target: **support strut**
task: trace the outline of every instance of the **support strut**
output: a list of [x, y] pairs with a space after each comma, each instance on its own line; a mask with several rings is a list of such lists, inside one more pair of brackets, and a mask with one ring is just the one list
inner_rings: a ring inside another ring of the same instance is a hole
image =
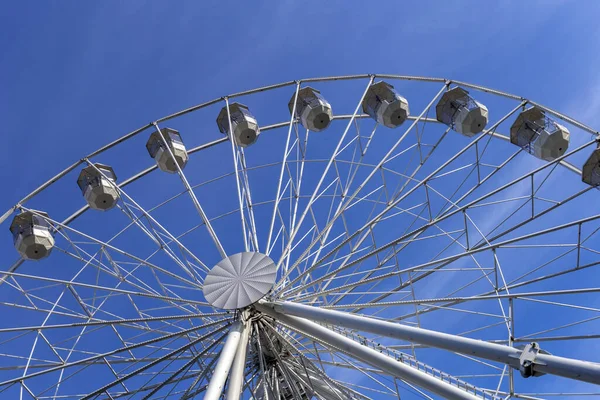
[[271, 307], [258, 303], [255, 307], [260, 311], [272, 317], [291, 328], [316, 339], [324, 345], [351, 355], [353, 357], [411, 383], [450, 400], [480, 400], [480, 398], [416, 369], [403, 364], [392, 358], [360, 344], [342, 335], [306, 319], [279, 313]]
[[231, 374], [228, 385], [226, 395], [226, 400], [239, 400], [242, 393], [246, 360], [247, 350], [247, 346], [249, 338], [249, 327], [246, 322], [243, 328], [236, 352], [231, 369]]
[[206, 391], [204, 399], [207, 400], [219, 400], [223, 391], [231, 367], [238, 347], [244, 326], [240, 320], [231, 325], [229, 333], [221, 351], [221, 353]]
[[536, 351], [534, 356], [523, 356], [523, 350], [507, 346], [421, 328], [413, 327], [343, 312], [288, 302], [263, 302], [256, 308], [269, 315], [292, 315], [314, 321], [342, 326], [351, 329], [363, 331], [433, 347], [503, 363], [522, 371], [523, 376], [537, 376], [545, 374], [555, 375], [596, 384], [600, 384], [600, 364], [586, 361], [550, 355], [542, 351]]

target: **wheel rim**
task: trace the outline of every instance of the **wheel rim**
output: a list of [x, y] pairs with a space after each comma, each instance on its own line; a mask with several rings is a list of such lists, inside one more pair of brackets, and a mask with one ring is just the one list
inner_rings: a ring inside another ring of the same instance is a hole
[[[158, 120], [89, 155], [25, 198], [1, 218], [7, 228], [13, 211], [43, 209], [57, 231], [53, 255], [38, 263], [6, 260], [0, 292], [8, 316], [0, 328], [0, 351], [5, 355], [3, 395], [27, 398], [129, 398], [182, 398], [200, 396], [208, 389], [231, 324], [242, 316], [248, 320], [248, 360], [243, 381], [246, 396], [331, 396], [352, 397], [402, 394], [420, 396], [420, 389], [401, 376], [394, 377], [286, 327], [252, 307], [234, 312], [211, 308], [201, 293], [203, 277], [225, 254], [256, 250], [271, 256], [278, 267], [278, 278], [266, 301], [289, 301], [370, 316], [515, 346], [537, 341], [557, 354], [581, 359], [582, 350], [566, 346], [584, 338], [595, 344], [597, 284], [593, 276], [599, 220], [593, 207], [596, 191], [575, 176], [595, 146], [595, 132], [568, 117], [543, 107], [547, 115], [568, 125], [573, 139], [566, 154], [553, 162], [541, 161], [507, 141], [510, 125], [527, 100], [470, 84], [439, 79], [382, 75], [311, 79], [270, 86], [215, 100]], [[337, 326], [333, 331], [418, 369], [437, 368], [428, 375], [490, 399], [518, 393], [534, 396], [550, 393], [542, 379], [522, 379], [514, 368]], [[261, 121], [277, 116], [277, 122], [261, 126], [257, 143], [243, 150], [226, 136], [188, 148], [190, 163], [171, 176], [152, 166], [139, 172], [128, 164], [153, 161], [133, 153], [155, 128], [178, 127], [187, 145], [192, 126], [216, 132], [214, 121], [219, 110], [241, 96]], [[44, 209], [44, 203], [62, 193], [70, 193], [81, 167], [107, 161], [132, 174], [120, 184], [118, 210], [103, 213], [78, 207], [75, 188], [67, 206]], [[491, 130], [467, 140], [435, 120], [435, 103], [449, 84], [465, 87], [489, 107]], [[378, 126], [359, 107], [367, 85], [377, 78], [392, 81], [416, 113], [396, 130]], [[331, 124], [324, 132], [308, 132], [294, 119], [284, 119], [290, 94], [295, 98], [297, 86], [317, 85], [335, 108]], [[339, 371], [352, 371], [350, 378], [338, 379]], [[564, 388], [565, 380], [558, 380], [556, 388]]]

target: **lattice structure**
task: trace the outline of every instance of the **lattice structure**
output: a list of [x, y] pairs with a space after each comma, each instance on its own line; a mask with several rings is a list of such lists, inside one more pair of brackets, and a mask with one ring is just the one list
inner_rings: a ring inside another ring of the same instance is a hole
[[[224, 96], [158, 119], [82, 158], [27, 195], [0, 218], [14, 238], [0, 243], [5, 264], [0, 275], [0, 398], [15, 399], [260, 399], [350, 399], [411, 398], [491, 399], [597, 396], [600, 379], [600, 360], [592, 350], [600, 341], [598, 312], [600, 249], [600, 216], [597, 209], [600, 164], [599, 133], [567, 116], [517, 96], [463, 82], [414, 76], [358, 75], [292, 81]], [[580, 145], [568, 148], [571, 133]], [[154, 161], [144, 156], [144, 146]]]

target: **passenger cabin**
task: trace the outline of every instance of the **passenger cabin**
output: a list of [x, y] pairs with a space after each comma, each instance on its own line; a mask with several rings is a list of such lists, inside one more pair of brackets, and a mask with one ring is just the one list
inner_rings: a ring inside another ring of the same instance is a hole
[[246, 147], [256, 142], [259, 134], [259, 127], [256, 119], [250, 112], [247, 106], [239, 103], [233, 103], [229, 105], [229, 113], [226, 105], [222, 108], [217, 118], [217, 124], [220, 132], [228, 136], [228, 137], [233, 136], [237, 145], [241, 147]]
[[[170, 173], [178, 173], [178, 167], [183, 170], [189, 159], [186, 148], [178, 131], [170, 128], [161, 128], [160, 132], [156, 131], [152, 133], [146, 145], [146, 147], [151, 157], [154, 158], [158, 166], [162, 171]], [[168, 146], [168, 149], [165, 145], [165, 141]]]
[[77, 183], [86, 201], [90, 207], [96, 210], [105, 211], [114, 207], [117, 203], [119, 196], [118, 190], [116, 187], [116, 176], [112, 167], [99, 163], [87, 167], [82, 169], [77, 180]]
[[557, 123], [546, 116], [544, 111], [537, 107], [530, 107], [519, 114], [517, 118], [510, 129], [510, 142], [526, 150], [536, 157], [546, 161], [553, 161], [564, 154], [568, 148], [570, 138], [570, 134], [567, 128]]
[[459, 87], [454, 87], [444, 93], [436, 106], [436, 119], [445, 124], [455, 131], [467, 137], [472, 137], [482, 131], [488, 123], [488, 109], [482, 104], [470, 97], [467, 91]]
[[47, 220], [49, 214], [39, 211], [25, 211], [15, 216], [9, 228], [13, 236], [14, 246], [22, 257], [27, 260], [39, 260], [48, 256], [54, 246], [55, 242], [52, 230], [52, 226]]
[[385, 82], [381, 81], [373, 84], [369, 87], [365, 96], [362, 102], [362, 111], [370, 116], [379, 123], [389, 128], [395, 128], [401, 125], [409, 116], [409, 106], [407, 100], [396, 92], [393, 86]]
[[592, 153], [585, 163], [582, 169], [582, 181], [592, 186], [600, 186], [600, 144]]
[[[333, 117], [330, 103], [325, 100], [318, 90], [308, 87], [298, 90], [294, 117], [299, 119], [304, 128], [314, 132], [319, 132], [325, 130], [329, 125]], [[294, 112], [294, 100], [297, 96], [294, 92], [288, 104], [290, 115]]]

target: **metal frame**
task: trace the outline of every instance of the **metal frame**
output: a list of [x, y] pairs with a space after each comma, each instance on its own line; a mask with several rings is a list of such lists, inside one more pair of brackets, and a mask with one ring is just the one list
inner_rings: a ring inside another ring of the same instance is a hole
[[[272, 303], [262, 302], [257, 305], [257, 309], [277, 319], [299, 327], [299, 320], [290, 320], [289, 315], [320, 322], [342, 326], [349, 329], [375, 333], [380, 335], [456, 352], [503, 363], [516, 369], [521, 367], [520, 359], [525, 351], [512, 347], [424, 329], [412, 327], [352, 314], [289, 302], [280, 302]], [[539, 353], [536, 357], [533, 366], [533, 371], [542, 374], [551, 374], [591, 383], [600, 383], [600, 364]]]
[[[57, 243], [55, 251], [80, 263], [80, 269], [68, 280], [16, 271], [25, 264], [20, 259], [0, 274], [0, 288], [17, 292], [26, 303], [9, 305], [45, 315], [38, 325], [0, 328], [0, 334], [36, 334], [28, 356], [16, 357], [24, 362], [20, 376], [0, 382], [0, 394], [18, 384], [20, 397], [44, 398], [89, 366], [103, 363], [114, 379], [82, 396], [116, 398], [138, 394], [147, 398], [177, 396], [187, 399], [204, 392], [207, 399], [219, 398], [227, 383], [227, 399], [237, 399], [245, 389], [255, 398], [260, 387], [267, 399], [288, 389], [296, 399], [309, 386], [317, 397], [366, 398], [368, 390], [400, 397], [399, 387], [460, 399], [513, 397], [532, 398], [545, 394], [515, 394], [513, 368], [523, 368], [526, 353], [514, 347], [518, 343], [597, 339], [595, 334], [550, 335], [554, 331], [592, 322], [595, 316], [515, 336], [515, 301], [598, 313], [594, 306], [572, 304], [553, 298], [600, 292], [595, 288], [513, 293], [514, 289], [595, 267], [599, 262], [585, 260], [584, 254], [600, 254], [593, 244], [598, 215], [515, 236], [511, 234], [521, 227], [529, 227], [557, 209], [593, 192], [591, 188], [553, 198], [538, 194], [559, 165], [579, 175], [581, 171], [568, 160], [598, 141], [600, 133], [570, 118], [527, 99], [475, 85], [446, 79], [390, 75], [356, 75], [291, 81], [225, 96], [156, 120], [91, 153], [33, 191], [0, 218], [1, 224], [16, 210], [31, 210], [24, 205], [82, 164], [94, 165], [92, 159], [152, 127], [162, 135], [158, 124], [221, 102], [228, 108], [230, 99], [281, 88], [295, 87], [295, 97], [303, 83], [361, 79], [368, 86], [376, 79], [416, 81], [443, 85], [418, 116], [409, 118], [410, 125], [376, 162], [365, 162], [373, 153], [371, 142], [381, 134], [381, 129], [364, 127], [367, 116], [359, 113], [362, 96], [353, 114], [333, 116], [347, 123], [331, 155], [320, 160], [307, 158], [309, 131], [303, 133], [293, 115], [289, 121], [261, 127], [261, 134], [286, 129], [286, 143], [280, 163], [248, 167], [248, 155], [227, 136], [188, 150], [189, 155], [230, 141], [233, 171], [214, 180], [233, 178], [236, 182], [238, 208], [210, 217], [201, 205], [195, 191], [211, 182], [191, 182], [175, 162], [184, 191], [152, 208], [145, 209], [123, 189], [157, 169], [150, 166], [115, 186], [121, 196], [119, 207], [130, 223], [110, 239], [102, 240], [71, 225], [89, 208], [83, 207], [61, 222], [47, 218], [56, 227]], [[181, 288], [201, 289], [207, 264], [184, 244], [185, 237], [204, 225], [221, 257], [227, 255], [212, 225], [239, 213], [246, 250], [260, 251], [254, 208], [267, 207], [271, 210], [267, 240], [260, 243], [266, 253], [277, 254], [281, 279], [264, 304], [258, 305], [231, 326], [230, 333], [213, 338], [231, 322], [226, 313], [215, 312]], [[517, 149], [497, 166], [486, 161], [491, 138], [509, 139], [497, 131], [508, 118], [528, 103], [591, 135], [595, 139], [492, 190], [486, 188], [521, 155]], [[514, 100], [517, 106], [452, 156], [426, 174], [428, 163], [451, 133], [446, 129], [433, 144], [425, 142], [424, 129], [438, 122], [427, 117], [430, 108], [451, 83]], [[498, 381], [496, 389], [482, 389], [419, 361], [415, 353], [428, 346], [465, 354], [473, 363], [492, 370]], [[498, 326], [505, 327], [505, 337], [484, 342], [420, 328], [421, 318], [436, 311], [496, 319], [462, 334], [470, 334]], [[555, 374], [594, 383], [600, 380], [598, 365], [536, 352], [530, 374]], [[77, 328], [78, 339], [105, 327], [111, 329], [122, 348], [83, 358], [77, 344], [59, 345], [47, 332]], [[187, 193], [200, 217], [200, 223], [184, 233], [169, 232], [157, 219], [157, 210]], [[562, 252], [516, 277], [507, 276], [505, 250], [536, 247]], [[448, 295], [425, 298], [415, 295], [419, 283], [442, 274], [478, 274]], [[255, 169], [278, 168], [277, 195], [269, 201], [252, 201], [250, 177]], [[511, 216], [486, 229], [474, 215], [482, 208], [516, 204], [513, 215], [527, 207], [531, 214], [520, 222], [505, 224]], [[429, 260], [403, 267], [398, 259], [416, 243], [432, 243], [443, 240], [448, 244]], [[353, 369], [368, 377], [372, 385], [354, 389], [353, 383], [334, 381], [323, 372], [327, 365]], [[140, 256], [116, 245], [121, 237], [135, 230], [157, 247], [151, 254]], [[406, 227], [391, 241], [380, 243], [378, 230], [394, 218], [406, 218]], [[135, 309], [134, 317], [105, 314], [105, 306], [120, 295]], [[574, 240], [566, 243], [531, 244], [527, 241], [577, 229]], [[373, 339], [356, 334], [356, 330], [411, 341], [410, 345], [376, 345]], [[158, 301], [174, 311], [163, 317], [137, 306], [141, 298]], [[40, 393], [31, 379], [60, 370], [58, 383]], [[306, 166], [319, 163], [323, 168], [317, 185], [305, 190]], [[540, 276], [535, 273], [576, 253], [576, 263]], [[488, 283], [490, 289], [475, 296], [452, 295], [481, 281]], [[357, 229], [347, 215], [351, 209], [372, 210]], [[138, 388], [128, 388], [129, 382], [158, 366], [163, 367]], [[377, 320], [390, 308], [403, 306], [404, 313], [393, 318], [406, 324]], [[295, 366], [276, 353], [280, 345], [297, 354], [302, 363]], [[400, 172], [393, 162], [408, 157], [418, 156], [416, 167]], [[28, 289], [33, 285], [60, 289], [55, 299]], [[497, 302], [498, 311], [471, 311], [470, 304]], [[59, 362], [37, 358], [40, 346], [47, 346]], [[525, 182], [531, 185], [528, 193], [502, 197]], [[506, 363], [510, 368], [498, 369], [470, 356]], [[272, 350], [278, 362], [273, 370], [269, 365], [262, 352]], [[453, 194], [440, 188], [450, 178], [459, 182]], [[54, 315], [81, 321], [68, 324], [50, 323]], [[275, 336], [263, 342], [257, 338], [259, 330], [272, 330]], [[137, 358], [132, 350], [139, 348], [152, 349], [152, 354]], [[134, 329], [140, 334], [123, 338], [121, 326]], [[78, 280], [93, 271], [97, 276], [95, 283]], [[447, 230], [443, 225], [459, 216], [462, 222]], [[412, 133], [418, 138], [413, 146], [402, 148]], [[329, 211], [322, 222], [316, 205]], [[492, 263], [482, 261], [480, 254], [493, 254]], [[457, 166], [467, 155], [473, 155], [473, 162]], [[277, 319], [274, 326], [265, 323], [265, 315]], [[176, 390], [180, 382], [192, 382], [185, 390]], [[177, 268], [164, 267], [161, 254]], [[327, 328], [306, 319], [340, 326]], [[419, 193], [424, 201], [408, 204]], [[395, 281], [391, 290], [381, 283]], [[142, 278], [147, 273], [153, 277], [152, 283]], [[387, 374], [394, 377], [393, 383], [385, 381]], [[312, 379], [323, 379], [320, 387]], [[455, 178], [468, 171], [467, 178]]]

